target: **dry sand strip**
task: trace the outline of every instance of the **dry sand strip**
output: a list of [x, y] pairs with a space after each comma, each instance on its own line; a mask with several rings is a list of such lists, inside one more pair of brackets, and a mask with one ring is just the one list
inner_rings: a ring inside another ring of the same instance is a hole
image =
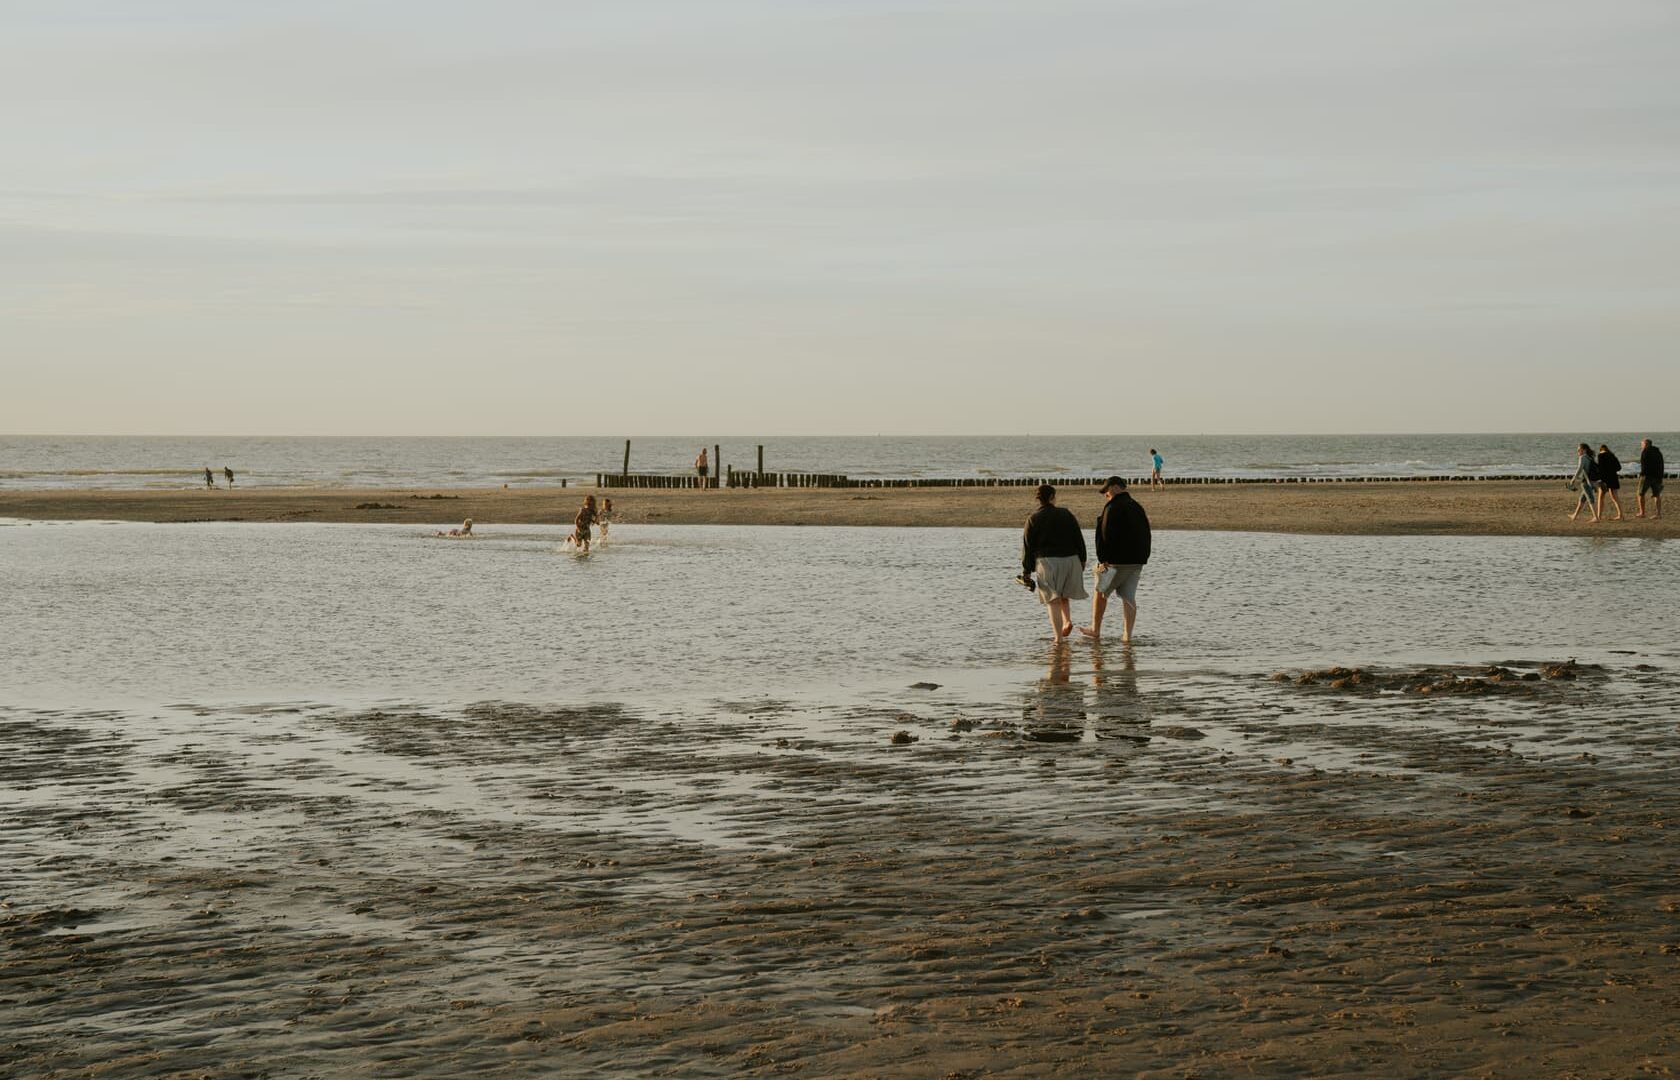
[[[1568, 521], [1573, 498], [1561, 481], [1410, 482], [1180, 486], [1157, 492], [1137, 491], [1156, 528], [1368, 535], [1463, 535], [1680, 536], [1680, 509], [1659, 520], [1634, 518], [1634, 484], [1622, 487], [1624, 521]], [[65, 490], [0, 492], [0, 519], [77, 520], [402, 523], [442, 526], [470, 517], [478, 524], [569, 524], [588, 488], [469, 489], [253, 489], [124, 492]], [[1033, 507], [1031, 491], [1021, 488], [845, 490], [600, 491], [615, 500], [618, 521], [633, 523], [809, 526], [1018, 527]], [[1103, 499], [1092, 486], [1066, 488], [1062, 501], [1089, 527]]]
[[0, 1075], [58, 1080], [142, 1077], [858, 1077], [933, 1078], [1120, 1076], [1605, 1077], [1673, 1075], [1680, 1055], [1680, 889], [1672, 870], [1680, 803], [1674, 746], [1675, 675], [1640, 664], [1609, 670], [1531, 663], [1482, 670], [1226, 676], [1055, 670], [1008, 701], [909, 690], [898, 700], [811, 710], [752, 700], [662, 714], [629, 708], [410, 707], [348, 713], [319, 707], [165, 710], [156, 715], [0, 710], [0, 777], [13, 788], [0, 850], [8, 877], [0, 912]]

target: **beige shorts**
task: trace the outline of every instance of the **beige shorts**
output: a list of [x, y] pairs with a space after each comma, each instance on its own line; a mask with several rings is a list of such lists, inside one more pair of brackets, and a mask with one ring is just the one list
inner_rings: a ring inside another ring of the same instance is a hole
[[1083, 584], [1083, 563], [1075, 556], [1039, 558], [1036, 563], [1035, 580], [1037, 594], [1042, 603], [1046, 604], [1059, 599], [1084, 599], [1088, 596]]
[[1100, 595], [1108, 595], [1118, 592], [1124, 601], [1136, 604], [1136, 592], [1142, 569], [1142, 564], [1099, 564], [1095, 572], [1095, 588]]

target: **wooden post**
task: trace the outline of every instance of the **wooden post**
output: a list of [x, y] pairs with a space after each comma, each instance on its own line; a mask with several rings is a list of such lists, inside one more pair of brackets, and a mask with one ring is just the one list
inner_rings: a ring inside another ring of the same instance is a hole
[[762, 444], [757, 445], [757, 472], [762, 475], [764, 471], [764, 448]]
[[627, 439], [625, 443], [623, 466], [621, 471], [621, 475], [628, 476], [629, 472], [631, 440]]
[[723, 467], [720, 444], [714, 444], [710, 484], [714, 487], [721, 487], [721, 479]]

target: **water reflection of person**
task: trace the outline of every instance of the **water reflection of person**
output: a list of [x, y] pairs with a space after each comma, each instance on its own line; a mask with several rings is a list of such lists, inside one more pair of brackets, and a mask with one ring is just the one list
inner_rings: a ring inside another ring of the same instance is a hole
[[1037, 684], [1031, 699], [1023, 710], [1023, 720], [1028, 738], [1049, 741], [1070, 741], [1079, 737], [1085, 718], [1085, 696], [1083, 686], [1072, 682], [1071, 675], [1071, 650], [1065, 641], [1056, 641], [1050, 648], [1047, 673]]
[[[1093, 641], [1091, 650], [1092, 668], [1091, 680], [1092, 692], [1088, 716], [1096, 726], [1117, 722], [1134, 722], [1142, 719], [1134, 653], [1129, 646], [1113, 649], [1099, 641]], [[1119, 662], [1113, 667], [1107, 662], [1112, 659]]]

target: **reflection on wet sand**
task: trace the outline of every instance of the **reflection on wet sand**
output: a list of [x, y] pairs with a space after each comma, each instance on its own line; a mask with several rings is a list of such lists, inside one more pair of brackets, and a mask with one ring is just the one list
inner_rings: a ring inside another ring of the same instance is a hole
[[1075, 647], [1065, 642], [1050, 646], [1046, 676], [1036, 682], [1023, 707], [1023, 736], [1039, 742], [1074, 742], [1116, 737], [1147, 741], [1145, 696], [1140, 694], [1135, 654], [1130, 646], [1110, 646], [1095, 641], [1079, 653], [1089, 657], [1089, 670], [1074, 678]]

